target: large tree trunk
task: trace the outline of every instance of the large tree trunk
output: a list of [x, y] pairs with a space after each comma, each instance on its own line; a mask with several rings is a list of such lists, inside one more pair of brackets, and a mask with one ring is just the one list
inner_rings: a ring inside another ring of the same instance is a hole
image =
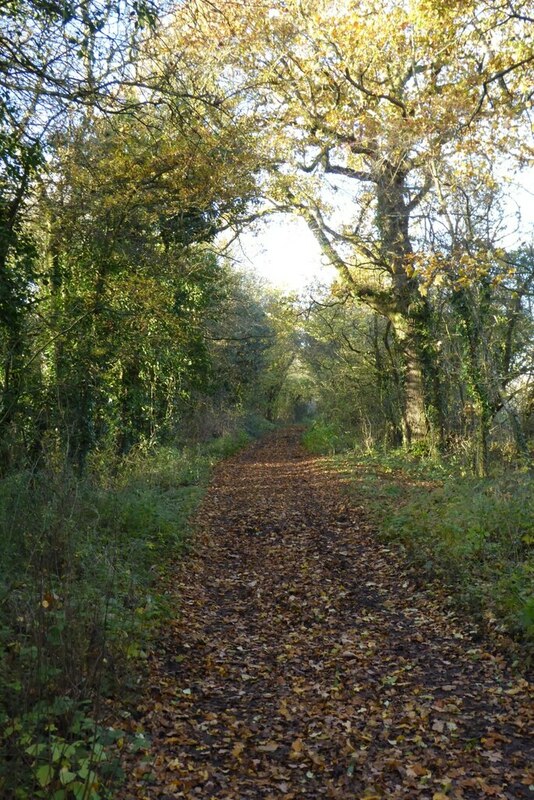
[[[394, 446], [399, 446], [403, 440], [402, 431], [402, 420], [399, 415], [400, 399], [402, 395], [401, 378], [399, 374], [398, 365], [394, 355], [391, 350], [388, 339], [392, 326], [389, 321], [384, 330], [381, 330], [380, 321], [382, 317], [374, 312], [372, 320], [372, 328], [371, 332], [373, 347], [376, 389], [382, 411], [384, 427], [383, 433], [387, 441]], [[376, 439], [376, 431], [372, 431], [375, 439]]]
[[[371, 259], [370, 268], [362, 267], [354, 273], [332, 243], [320, 213], [314, 214], [305, 207], [298, 207], [325, 254], [338, 270], [342, 279], [353, 296], [390, 321], [400, 346], [403, 359], [403, 438], [406, 445], [428, 437], [429, 421], [436, 417], [442, 420], [442, 403], [440, 397], [438, 372], [427, 369], [432, 358], [424, 357], [431, 352], [431, 331], [428, 323], [429, 309], [419, 290], [418, 280], [411, 274], [411, 257], [413, 252], [409, 232], [409, 224], [412, 207], [407, 201], [406, 175], [401, 165], [381, 161], [376, 163], [373, 180], [376, 194], [376, 225], [379, 235], [378, 244], [378, 257], [363, 241], [364, 261]], [[389, 286], [376, 279], [377, 273], [388, 274], [390, 281]], [[430, 410], [435, 407], [436, 414], [427, 413], [427, 404]], [[427, 393], [433, 396], [434, 402], [428, 403]], [[443, 424], [438, 422], [441, 440]]]
[[406, 444], [411, 444], [425, 438], [429, 431], [425, 406], [425, 397], [422, 365], [418, 346], [414, 337], [407, 337], [402, 344], [405, 371], [404, 384], [406, 432]]
[[382, 175], [377, 184], [377, 210], [376, 219], [380, 237], [381, 260], [392, 280], [392, 302], [394, 312], [387, 315], [391, 321], [400, 344], [404, 363], [404, 396], [405, 444], [409, 445], [427, 437], [429, 430], [426, 409], [425, 384], [425, 366], [423, 355], [425, 348], [424, 336], [426, 332], [426, 326], [420, 324], [424, 303], [415, 280], [408, 275], [407, 267], [412, 248], [409, 233], [409, 210], [405, 200], [405, 175], [399, 167], [385, 164]]

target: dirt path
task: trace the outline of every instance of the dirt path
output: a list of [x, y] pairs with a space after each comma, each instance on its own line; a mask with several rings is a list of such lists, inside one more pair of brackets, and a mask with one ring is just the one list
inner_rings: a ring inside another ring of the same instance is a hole
[[510, 798], [534, 798], [533, 748], [533, 708], [526, 683], [508, 673], [501, 659], [475, 640], [466, 620], [457, 619], [440, 600], [415, 587], [406, 568], [396, 555], [378, 542], [358, 509], [347, 509], [334, 477], [321, 473], [321, 462], [302, 451], [297, 430], [272, 435], [219, 466], [199, 516], [200, 532], [195, 551], [185, 560], [177, 579], [184, 614], [168, 631], [151, 659], [151, 679], [140, 702], [143, 726], [152, 739], [152, 765], [130, 764], [130, 783], [121, 798], [201, 798], [207, 800], [358, 798]]

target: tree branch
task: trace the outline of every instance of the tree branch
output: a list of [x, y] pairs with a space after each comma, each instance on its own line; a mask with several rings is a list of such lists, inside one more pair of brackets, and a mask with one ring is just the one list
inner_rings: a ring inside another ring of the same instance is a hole
[[403, 118], [405, 118], [409, 115], [405, 105], [402, 101], [387, 93], [376, 93], [366, 88], [361, 80], [359, 81], [353, 78], [348, 68], [345, 68], [345, 76], [351, 85], [367, 96], [379, 100], [385, 100], [397, 107], [401, 110]]
[[324, 155], [325, 162], [324, 168], [326, 173], [331, 174], [336, 174], [355, 179], [364, 182], [377, 182], [377, 178], [369, 171], [365, 170], [357, 170], [350, 167], [339, 165], [331, 164], [328, 151]]

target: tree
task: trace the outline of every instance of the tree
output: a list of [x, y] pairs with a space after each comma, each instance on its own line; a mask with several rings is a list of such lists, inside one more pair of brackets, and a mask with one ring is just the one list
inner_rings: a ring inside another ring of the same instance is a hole
[[53, 412], [54, 427], [63, 431], [70, 459], [82, 469], [88, 454], [98, 441], [111, 438], [123, 453], [139, 440], [170, 428], [194, 391], [207, 391], [210, 370], [209, 317], [220, 293], [219, 263], [211, 244], [218, 230], [237, 220], [254, 189], [254, 175], [237, 167], [239, 157], [246, 164], [245, 147], [236, 125], [223, 130], [213, 114], [209, 120], [180, 109], [180, 128], [168, 106], [139, 119], [136, 113], [80, 121], [76, 114], [70, 130], [56, 136], [49, 164], [50, 180], [43, 182], [37, 225], [48, 232], [40, 253], [42, 272], [35, 300], [48, 327], [49, 344], [41, 350], [54, 364], [52, 375], [61, 406]]
[[154, 11], [149, 2], [116, 4], [107, 2], [72, 3], [67, 1], [47, 2], [36, 0], [22, 3], [15, 0], [0, 7], [0, 339], [2, 343], [0, 362], [1, 389], [0, 410], [0, 438], [3, 460], [7, 459], [11, 444], [8, 433], [16, 417], [24, 389], [24, 361], [30, 311], [36, 300], [34, 287], [39, 268], [37, 261], [37, 243], [26, 226], [38, 179], [45, 169], [48, 136], [53, 129], [61, 128], [67, 108], [116, 106], [117, 86], [124, 77], [136, 39], [143, 25], [155, 23]]
[[399, 379], [400, 357], [391, 339], [391, 325], [381, 317], [355, 301], [345, 287], [336, 284], [331, 292], [310, 302], [305, 318], [304, 359], [315, 380], [316, 394], [319, 401], [318, 413], [343, 434], [367, 447], [380, 443], [395, 445], [400, 443], [402, 420], [402, 394]]
[[[466, 397], [461, 403], [469, 410], [476, 444], [476, 471], [486, 475], [488, 467], [488, 445], [491, 424], [497, 413], [503, 410], [521, 457], [529, 459], [528, 449], [511, 396], [518, 376], [513, 363], [520, 349], [515, 334], [522, 311], [523, 299], [529, 294], [532, 279], [523, 259], [505, 251], [502, 246], [508, 235], [504, 190], [500, 188], [493, 166], [483, 152], [465, 155], [461, 166], [453, 163], [436, 181], [436, 194], [427, 196], [422, 204], [421, 212], [424, 228], [414, 266], [421, 282], [420, 292], [429, 297], [434, 313], [436, 329], [440, 342], [450, 338], [440, 317], [444, 310], [461, 346], [457, 364], [464, 378]], [[443, 353], [437, 359], [443, 367]]]
[[[499, 5], [473, 0], [467, 3], [399, 2], [351, 2], [292, 0], [286, 2], [234, 3], [230, 8], [199, 2], [189, 3], [177, 12], [177, 27], [173, 35], [188, 52], [201, 52], [221, 64], [221, 103], [241, 91], [244, 109], [258, 130], [269, 133], [270, 180], [266, 191], [277, 205], [303, 214], [329, 260], [335, 265], [353, 295], [390, 321], [404, 356], [405, 440], [422, 438], [433, 415], [441, 426], [439, 377], [433, 368], [434, 360], [432, 311], [413, 268], [418, 232], [416, 214], [425, 196], [436, 192], [440, 173], [467, 151], [484, 150], [495, 158], [504, 152], [525, 156], [521, 126], [528, 110], [534, 56], [528, 30], [531, 23], [530, 1]], [[325, 199], [324, 187], [328, 185], [355, 196], [354, 212], [347, 224], [339, 224], [339, 213]]]

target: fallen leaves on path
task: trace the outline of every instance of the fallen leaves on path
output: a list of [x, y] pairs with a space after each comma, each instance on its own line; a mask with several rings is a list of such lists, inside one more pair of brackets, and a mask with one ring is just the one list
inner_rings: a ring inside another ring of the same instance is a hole
[[152, 741], [149, 759], [128, 762], [129, 782], [119, 796], [146, 800], [180, 798], [211, 800], [348, 798], [352, 800], [498, 798], [517, 800], [534, 797], [533, 704], [528, 682], [509, 673], [502, 657], [477, 640], [466, 619], [458, 618], [434, 591], [417, 589], [398, 553], [378, 542], [361, 509], [347, 507], [334, 477], [321, 470], [321, 460], [303, 452], [296, 430], [271, 435], [220, 465], [198, 516], [198, 535], [193, 552], [177, 568], [175, 590], [181, 598], [181, 618], [166, 630], [150, 658], [150, 679], [140, 698], [139, 722]]

